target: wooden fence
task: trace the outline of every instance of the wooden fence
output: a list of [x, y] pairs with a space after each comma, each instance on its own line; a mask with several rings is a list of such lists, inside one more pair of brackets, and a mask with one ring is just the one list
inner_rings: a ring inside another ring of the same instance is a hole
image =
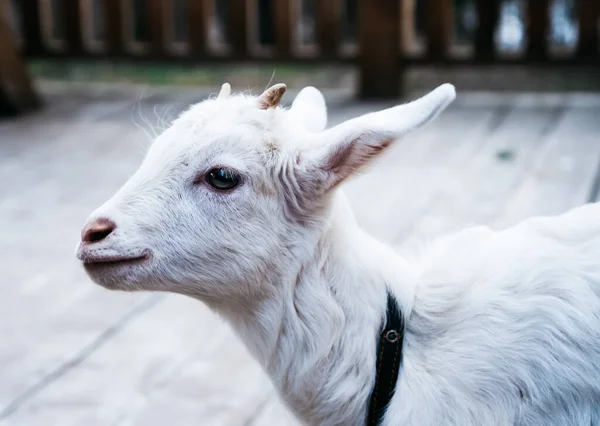
[[[578, 37], [576, 48], [564, 54], [554, 54], [549, 43], [550, 11], [553, 0], [521, 0], [525, 14], [525, 46], [522, 52], [505, 56], [498, 51], [495, 36], [499, 23], [502, 0], [471, 0], [477, 21], [471, 45], [466, 54], [457, 54], [454, 48], [455, 6], [456, 0], [137, 0], [14, 0], [13, 5], [19, 44], [27, 58], [113, 58], [117, 59], [199, 63], [211, 61], [287, 61], [348, 62], [357, 64], [360, 71], [360, 94], [363, 98], [399, 96], [402, 72], [411, 65], [426, 63], [450, 65], [521, 64], [552, 66], [588, 65], [593, 66], [600, 64], [598, 23], [600, 14], [600, 0], [575, 0]], [[415, 7], [420, 8], [423, 21], [422, 49], [416, 53], [410, 50], [415, 38]], [[302, 27], [302, 18], [311, 15], [312, 39], [306, 42]], [[351, 23], [350, 37], [342, 35]]]

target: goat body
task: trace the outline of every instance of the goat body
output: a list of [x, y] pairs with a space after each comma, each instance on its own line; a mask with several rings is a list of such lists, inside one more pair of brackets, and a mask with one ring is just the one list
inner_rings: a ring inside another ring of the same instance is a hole
[[403, 256], [360, 230], [339, 185], [404, 134], [430, 121], [454, 99], [454, 88], [448, 84], [415, 102], [354, 119], [327, 130], [324, 99], [314, 87], [302, 90], [288, 111], [277, 106], [286, 87], [278, 84], [258, 98], [231, 95], [226, 84], [218, 97], [192, 107], [156, 140], [139, 170], [111, 199], [90, 216], [77, 253], [93, 280], [109, 289], [170, 291], [198, 298], [226, 318], [272, 379], [282, 398], [301, 420], [310, 425], [360, 425], [365, 423], [368, 399], [375, 380], [376, 341], [385, 316], [386, 290], [394, 293], [406, 323], [402, 368], [395, 393], [382, 424], [423, 426], [600, 425], [600, 212], [600, 205], [588, 205], [554, 218], [533, 218], [500, 233], [479, 226], [439, 239], [416, 255]]

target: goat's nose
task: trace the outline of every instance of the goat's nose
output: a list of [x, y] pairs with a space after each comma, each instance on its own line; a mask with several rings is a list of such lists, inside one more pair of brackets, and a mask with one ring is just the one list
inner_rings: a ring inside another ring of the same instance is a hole
[[108, 237], [116, 228], [116, 224], [109, 219], [105, 218], [98, 218], [88, 222], [84, 227], [81, 236], [82, 242], [88, 243], [92, 243], [101, 241]]

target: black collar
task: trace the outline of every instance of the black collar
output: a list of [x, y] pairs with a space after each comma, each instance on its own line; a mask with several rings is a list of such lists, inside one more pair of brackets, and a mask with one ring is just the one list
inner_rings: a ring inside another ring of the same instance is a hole
[[395, 389], [402, 360], [402, 349], [404, 337], [404, 322], [396, 300], [388, 291], [387, 298], [387, 311], [385, 325], [379, 337], [377, 345], [376, 377], [375, 384], [370, 397], [367, 419], [367, 426], [375, 426], [380, 424], [387, 407], [393, 396]]

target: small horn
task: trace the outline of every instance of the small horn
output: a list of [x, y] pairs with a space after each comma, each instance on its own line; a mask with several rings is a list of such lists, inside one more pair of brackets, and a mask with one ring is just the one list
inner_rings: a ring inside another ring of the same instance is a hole
[[222, 100], [228, 99], [231, 93], [231, 87], [229, 83], [224, 83], [221, 87], [221, 89], [218, 95], [217, 99]]
[[276, 84], [269, 88], [258, 98], [259, 108], [265, 110], [271, 108], [275, 108], [279, 105], [284, 94], [287, 88], [285, 84]]

